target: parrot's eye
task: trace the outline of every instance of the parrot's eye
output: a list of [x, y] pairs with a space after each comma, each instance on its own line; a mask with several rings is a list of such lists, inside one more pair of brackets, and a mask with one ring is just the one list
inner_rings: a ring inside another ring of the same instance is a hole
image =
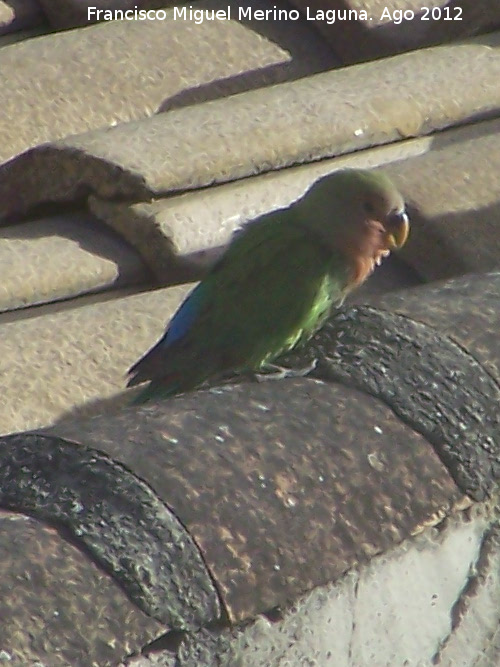
[[364, 204], [364, 208], [367, 213], [372, 214], [375, 212], [375, 208], [373, 204], [371, 202], [367, 201]]

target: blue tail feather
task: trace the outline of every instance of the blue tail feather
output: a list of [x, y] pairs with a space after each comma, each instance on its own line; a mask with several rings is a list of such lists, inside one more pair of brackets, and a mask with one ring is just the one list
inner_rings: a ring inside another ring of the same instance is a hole
[[203, 294], [201, 282], [187, 297], [181, 305], [170, 322], [167, 330], [162, 340], [162, 344], [167, 347], [171, 345], [175, 342], [183, 338], [189, 331], [197, 319], [202, 301]]

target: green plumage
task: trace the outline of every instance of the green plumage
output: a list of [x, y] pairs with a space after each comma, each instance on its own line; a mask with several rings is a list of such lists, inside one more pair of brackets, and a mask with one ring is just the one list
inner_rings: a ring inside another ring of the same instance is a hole
[[[188, 297], [173, 319], [165, 335], [131, 370], [131, 385], [148, 380], [150, 384], [139, 397], [139, 402], [155, 397], [164, 397], [194, 388], [208, 379], [230, 371], [259, 371], [283, 353], [308, 340], [343, 299], [352, 279], [352, 260], [339, 248], [335, 247], [335, 225], [343, 225], [343, 200], [335, 188], [325, 187], [324, 178], [315, 192], [290, 208], [273, 212], [248, 225], [236, 235], [222, 259]], [[314, 216], [314, 223], [307, 217]], [[321, 233], [325, 227], [329, 233]]]

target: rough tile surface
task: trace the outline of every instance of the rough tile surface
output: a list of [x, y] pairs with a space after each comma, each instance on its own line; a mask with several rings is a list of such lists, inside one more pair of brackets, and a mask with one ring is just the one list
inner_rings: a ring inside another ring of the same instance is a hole
[[318, 162], [286, 170], [273, 172], [234, 182], [141, 203], [132, 204], [115, 202], [95, 197], [89, 197], [89, 209], [100, 219], [129, 241], [140, 252], [159, 280], [168, 281], [174, 272], [182, 275], [182, 269], [200, 270], [209, 267], [220, 255], [235, 229], [270, 211], [288, 206], [305, 192], [316, 179], [338, 168], [351, 167], [370, 168], [409, 156], [416, 156], [428, 150], [431, 140], [426, 137], [360, 152], [355, 154]]
[[[338, 667], [495, 667], [499, 664], [498, 413], [500, 371], [498, 327], [499, 121], [500, 97], [500, 33], [312, 76], [339, 65], [333, 51], [357, 61], [372, 48], [395, 51], [483, 28], [499, 12], [494, 2], [451, 1], [475, 12], [458, 23], [324, 24], [325, 34], [342, 33], [330, 49], [313, 21], [174, 22], [172, 9], [166, 22], [104, 24], [27, 41], [33, 32], [0, 35], [0, 151], [4, 159], [43, 141], [51, 141], [0, 167], [0, 218], [9, 224], [0, 243], [0, 263], [4, 269], [0, 300], [0, 317], [1, 433], [58, 424], [49, 432], [3, 437], [0, 493], [17, 515], [0, 514], [0, 617], [0, 660], [10, 664], [244, 667], [323, 664]], [[377, 308], [348, 308], [302, 354], [318, 357], [317, 377], [258, 384], [245, 379], [140, 409], [126, 407], [134, 393], [123, 391], [126, 369], [158, 338], [189, 287], [124, 296], [136, 274], [131, 254], [73, 212], [86, 204], [136, 248], [160, 282], [184, 281], [206, 271], [235, 226], [296, 199], [317, 176], [345, 164], [383, 168], [409, 198], [414, 229], [402, 256], [389, 258], [354, 300]], [[84, 19], [85, 3], [70, 0], [40, 0], [54, 26], [68, 26]], [[20, 9], [37, 3], [0, 0], [0, 33], [19, 27]], [[471, 271], [483, 274], [381, 297], [372, 293]], [[236, 8], [240, 1], [200, 0], [195, 8]], [[344, 6], [380, 8], [379, 0], [342, 0]], [[388, 7], [417, 6], [415, 0], [387, 0]], [[253, 10], [270, 8], [266, 0], [248, 0]], [[101, 0], [107, 6], [131, 5], [130, 0]], [[323, 8], [341, 5], [341, 0], [321, 0]], [[305, 168], [278, 169], [317, 160]], [[22, 223], [25, 211], [38, 219]], [[294, 6], [277, 0], [276, 10]]]
[[219, 597], [198, 549], [188, 532], [148, 485], [98, 450], [38, 434], [21, 434], [5, 438], [0, 444], [0, 506], [44, 520], [51, 525], [63, 527], [66, 535], [70, 535], [89, 557], [114, 577], [133, 603], [148, 615], [175, 629], [195, 629], [220, 618]]
[[[43, 316], [15, 320], [3, 324], [0, 342], [0, 371], [4, 398], [0, 412], [0, 432], [4, 433], [42, 426], [60, 418], [77, 406], [84, 411], [86, 402], [108, 398], [124, 388], [127, 368], [160, 336], [166, 322], [177, 308], [186, 290], [186, 286], [91, 304], [80, 308], [61, 309]], [[87, 408], [100, 411], [96, 405]]]
[[[163, 104], [178, 105], [195, 101], [191, 91], [197, 90], [198, 100], [221, 96], [302, 76], [335, 65], [334, 57], [322, 43], [314, 44], [314, 31], [306, 26], [283, 25], [277, 35], [263, 36], [252, 26], [233, 21], [209, 21], [197, 24], [193, 21], [173, 20], [173, 10], [168, 9], [167, 20], [110, 22], [75, 31], [52, 34], [9, 46], [0, 50], [0, 90], [10, 92], [2, 95], [0, 109], [0, 162], [40, 143], [97, 128], [107, 128], [124, 122], [151, 116]], [[200, 2], [200, 6], [228, 7], [228, 1]], [[29, 78], [19, 66], [20, 61], [29, 63]], [[249, 5], [258, 4], [255, 0], [249, 0]], [[293, 46], [294, 41], [303, 47]]]
[[15, 14], [13, 8], [2, 1], [0, 1], [0, 30], [5, 30], [5, 27], [9, 25], [13, 21]]
[[0, 510], [0, 601], [2, 621], [0, 625], [0, 658], [5, 664], [19, 666], [42, 664], [57, 667], [86, 667], [90, 664], [114, 665], [131, 653], [138, 652], [143, 645], [165, 632], [165, 627], [139, 610], [127, 597], [114, 580], [54, 529], [25, 516]]
[[63, 29], [81, 25], [82, 26], [87, 26], [97, 20], [96, 12], [92, 12], [89, 17], [88, 7], [103, 10], [133, 10], [134, 8], [146, 10], [150, 8], [166, 7], [176, 4], [175, 0], [96, 0], [93, 2], [83, 2], [80, 0], [39, 0], [40, 4], [43, 8], [46, 15], [52, 26], [59, 29]]
[[305, 379], [272, 383], [235, 385], [193, 394], [139, 408], [94, 418], [86, 422], [66, 422], [49, 430], [47, 434], [99, 449], [147, 482], [193, 536], [213, 577], [232, 621], [243, 620], [262, 610], [282, 604], [313, 587], [338, 578], [343, 572], [385, 550], [449, 513], [463, 496], [428, 443], [396, 418], [388, 407], [368, 396], [342, 386]]
[[427, 280], [435, 280], [475, 272], [484, 272], [500, 268], [500, 190], [498, 180], [500, 169], [500, 120], [493, 120], [435, 135], [429, 150], [424, 154], [389, 165], [384, 170], [398, 186], [411, 204], [410, 214], [413, 222], [410, 241], [400, 255]]
[[[486, 517], [480, 515], [470, 521], [459, 515], [437, 528], [428, 528], [420, 535], [388, 553], [374, 558], [368, 565], [350, 572], [338, 581], [297, 598], [292, 605], [257, 616], [251, 623], [229, 630], [205, 630], [187, 635], [177, 652], [177, 663], [172, 658], [172, 652], [159, 649], [130, 661], [130, 667], [195, 667], [201, 664], [216, 667], [244, 666], [252, 667], [313, 664], [340, 667], [360, 667], [405, 665], [409, 667], [430, 667], [435, 664], [448, 667], [463, 667], [477, 664], [483, 667], [496, 667], [498, 655], [494, 643], [495, 628], [499, 621], [498, 556], [491, 544], [495, 529], [490, 528]], [[464, 617], [459, 621], [457, 609], [463, 610]]]
[[480, 362], [496, 381], [500, 385], [500, 341], [498, 335], [499, 325], [500, 271], [478, 275], [472, 275], [428, 286], [422, 289], [415, 289], [389, 296], [375, 297], [374, 302], [378, 307], [406, 315], [434, 327], [468, 350], [472, 356]]
[[428, 0], [425, 4], [419, 0], [291, 0], [292, 4], [302, 9], [317, 30], [327, 38], [344, 62], [349, 63], [386, 56], [400, 52], [472, 36], [500, 26], [500, 6], [490, 0]]
[[[494, 407], [500, 400], [500, 386], [468, 351], [437, 330], [405, 317], [365, 306], [339, 310], [311, 340], [305, 350], [292, 353], [289, 357], [307, 355], [318, 360], [311, 375], [324, 379], [339, 381], [358, 388], [382, 400], [406, 423], [425, 436], [432, 445], [461, 490], [477, 500], [494, 496], [500, 482], [500, 420]], [[489, 325], [496, 328], [497, 322], [492, 318]]]
[[429, 133], [499, 109], [500, 91], [497, 85], [500, 74], [499, 34], [493, 34], [467, 44], [433, 48], [309, 77], [173, 111], [145, 120], [122, 124], [105, 131], [84, 134], [36, 148], [0, 167], [0, 219], [16, 215], [44, 201], [69, 201], [84, 190], [106, 198], [124, 198], [137, 201], [179, 190], [192, 189], [298, 163], [350, 152], [371, 146]]
[[11, 34], [21, 30], [32, 28], [42, 23], [44, 16], [37, 0], [8, 0], [8, 2], [0, 0], [0, 37], [4, 35]]
[[451, 667], [461, 663], [465, 665], [473, 664], [479, 667], [496, 667], [500, 653], [500, 645], [498, 641], [498, 634], [500, 627], [500, 621], [498, 614], [500, 595], [500, 550], [499, 527], [497, 523], [483, 534], [481, 548], [475, 567], [471, 568], [468, 580], [456, 602], [452, 615], [452, 626], [435, 657], [435, 664], [445, 667]]
[[131, 204], [110, 202], [95, 198], [90, 198], [90, 207], [94, 214], [124, 236], [142, 255], [160, 280], [168, 280], [177, 262], [194, 267], [209, 265], [217, 256], [235, 228], [268, 211], [287, 206], [302, 194], [317, 178], [338, 168], [351, 167], [380, 167], [396, 183], [407, 199], [412, 225], [410, 240], [399, 256], [426, 282], [471, 272], [487, 271], [500, 267], [500, 193], [497, 176], [500, 171], [500, 120], [491, 120], [443, 132], [432, 136], [303, 166], [146, 203]]
[[0, 312], [70, 298], [86, 293], [122, 287], [143, 282], [151, 277], [149, 271], [137, 253], [119, 237], [97, 224], [94, 218], [86, 213], [37, 220], [0, 229], [0, 264], [2, 268], [2, 280], [0, 284]]

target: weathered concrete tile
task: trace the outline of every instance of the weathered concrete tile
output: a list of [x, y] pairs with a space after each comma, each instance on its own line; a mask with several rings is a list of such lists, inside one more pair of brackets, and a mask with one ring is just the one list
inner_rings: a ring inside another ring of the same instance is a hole
[[164, 626], [145, 614], [132, 603], [111, 576], [95, 565], [89, 557], [67, 541], [54, 529], [23, 515], [0, 511], [0, 612], [2, 619], [0, 626], [1, 660], [10, 665], [46, 664], [56, 667], [85, 667], [91, 664], [110, 665], [141, 649], [144, 644], [165, 632]]
[[500, 7], [490, 0], [431, 0], [424, 4], [419, 0], [291, 0], [291, 3], [303, 11], [307, 18], [330, 42], [344, 62], [350, 63], [384, 56], [478, 34], [500, 26]]
[[134, 204], [114, 202], [91, 196], [89, 200], [90, 211], [125, 238], [140, 252], [159, 280], [166, 281], [171, 277], [173, 268], [198, 270], [209, 267], [221, 253], [236, 228], [272, 210], [289, 206], [294, 201], [318, 178], [338, 168], [349, 167], [374, 167], [384, 163], [425, 152], [431, 144], [427, 137], [355, 153], [351, 155], [257, 176], [153, 201]]
[[36, 37], [43, 34], [47, 33], [47, 28], [45, 24], [41, 24], [36, 27], [24, 30], [21, 30], [0, 35], [0, 49], [9, 45]]
[[8, 27], [13, 21], [15, 17], [15, 13], [13, 7], [9, 6], [4, 2], [0, 0], [0, 35], [4, 30], [8, 29]]
[[77, 296], [85, 293], [141, 283], [150, 277], [148, 270], [135, 251], [119, 237], [97, 225], [91, 216], [83, 214], [74, 214], [70, 216], [47, 218], [7, 227], [0, 230], [0, 264], [2, 268], [2, 280], [0, 284], [0, 312]]
[[[499, 386], [484, 367], [475, 359], [474, 350], [461, 347], [451, 338], [415, 320], [371, 308], [362, 307], [336, 313], [314, 339], [310, 347], [327, 345], [323, 359], [319, 358], [314, 374], [320, 378], [344, 382], [378, 397], [390, 406], [398, 416], [427, 438], [449, 470], [459, 487], [470, 496], [478, 500], [495, 495], [500, 481], [500, 421], [496, 406], [500, 399]], [[489, 348], [490, 356], [495, 357], [494, 349]]]
[[160, 336], [166, 322], [177, 308], [186, 291], [186, 286], [163, 290], [51, 313], [43, 316], [17, 320], [2, 324], [0, 342], [0, 374], [3, 398], [0, 410], [0, 432], [4, 433], [49, 424], [75, 406], [100, 397], [108, 397], [124, 388], [127, 368]]
[[500, 192], [498, 175], [500, 171], [500, 120], [493, 120], [435, 135], [430, 150], [425, 154], [389, 165], [383, 170], [391, 177], [413, 206], [410, 214], [413, 222], [411, 237], [400, 255], [428, 281], [456, 276], [471, 272], [484, 272], [500, 267]]
[[[187, 633], [178, 650], [176, 664], [189, 667], [201, 664], [231, 666], [238, 665], [279, 667], [285, 661], [295, 664], [316, 661], [320, 664], [346, 665], [399, 664], [405, 659], [412, 665], [429, 664], [442, 648], [441, 665], [457, 664], [448, 660], [462, 644], [469, 652], [473, 645], [477, 652], [486, 649], [498, 620], [499, 599], [497, 555], [489, 528], [493, 519], [493, 508], [477, 506], [470, 509], [468, 514], [457, 512], [436, 528], [426, 528], [423, 532], [361, 565], [336, 581], [290, 600], [283, 606], [264, 615], [231, 630], [204, 630]], [[33, 571], [39, 572], [34, 563], [26, 562], [31, 544], [26, 538], [26, 533], [15, 526], [6, 543], [6, 564], [16, 557], [24, 574], [31, 573], [29, 593], [33, 593]], [[64, 586], [75, 586], [74, 564], [93, 567], [79, 551], [69, 552], [65, 542], [60, 540], [57, 575], [65, 570]], [[61, 650], [67, 660], [64, 632], [59, 631], [61, 623], [52, 633], [49, 646], [43, 644], [45, 633], [31, 627], [30, 636], [36, 635], [29, 654], [35, 658], [55, 648]], [[171, 648], [132, 659], [129, 664], [139, 667], [149, 667], [174, 664]], [[92, 440], [107, 441], [100, 421], [91, 420], [85, 432]], [[77, 633], [71, 654], [72, 664], [79, 665], [85, 650], [81, 648], [81, 635]], [[57, 608], [63, 618], [75, 611], [75, 605], [69, 607], [66, 596], [59, 601]], [[92, 586], [85, 591], [84, 602], [97, 603], [99, 599]], [[22, 652], [24, 635], [21, 631], [9, 645]], [[31, 605], [16, 607], [15, 620], [23, 620]], [[46, 549], [42, 549], [42, 566], [52, 565]], [[116, 612], [111, 618], [103, 616], [113, 631], [117, 617]], [[14, 568], [10, 566], [4, 580], [8, 586]], [[43, 600], [52, 595], [53, 587], [44, 588]], [[234, 452], [220, 459], [224, 468]], [[351, 463], [356, 464], [355, 446], [351, 451]], [[131, 630], [137, 633], [142, 627], [136, 621]], [[196, 459], [204, 454], [197, 443]], [[18, 556], [16, 548], [22, 542], [23, 553]], [[168, 465], [159, 467], [159, 471], [177, 468]], [[288, 532], [288, 538], [298, 530], [296, 521], [294, 530]], [[46, 533], [51, 531], [41, 526], [38, 533]], [[40, 605], [40, 597], [35, 591], [34, 599]], [[355, 532], [357, 525], [355, 521], [349, 528]], [[291, 463], [288, 458], [285, 464], [287, 471]], [[245, 507], [237, 506], [240, 516]], [[136, 440], [141, 428], [133, 432]], [[103, 590], [99, 591], [109, 597], [108, 589]], [[464, 658], [463, 665], [473, 665]], [[38, 539], [36, 546], [47, 541]], [[150, 436], [144, 445], [150, 447]], [[395, 458], [401, 454], [398, 446]], [[123, 614], [123, 604], [118, 611]]]
[[386, 550], [447, 514], [464, 497], [428, 442], [405, 425], [382, 402], [344, 386], [305, 379], [272, 383], [235, 385], [216, 390], [187, 394], [178, 398], [83, 421], [65, 421], [43, 434], [99, 449], [144, 480], [169, 507], [193, 536], [216, 583], [231, 621], [237, 621], [282, 604], [317, 585], [336, 579], [350, 568]]
[[8, 0], [8, 2], [0, 0], [0, 36], [35, 27], [44, 21], [45, 17], [37, 0]]
[[[99, 526], [117, 526], [109, 517], [109, 509], [123, 506], [111, 500], [118, 484], [101, 485], [98, 494], [90, 488], [92, 467], [103, 458], [114, 466], [111, 476], [131, 475], [173, 511], [198, 544], [232, 620], [248, 619], [271, 608], [286, 605], [310, 588], [339, 579], [346, 571], [371, 561], [376, 554], [389, 552], [395, 546], [468, 505], [428, 443], [399, 420], [387, 406], [373, 398], [343, 386], [301, 379], [280, 383], [249, 384], [208, 391], [92, 419], [64, 423], [38, 434], [24, 433], [2, 438], [2, 501], [20, 512], [27, 511], [48, 521], [61, 520], [76, 540], [86, 545], [95, 538], [95, 531], [82, 530], [82, 514], [89, 497], [103, 499], [96, 503], [93, 518]], [[409, 574], [408, 562], [386, 568], [384, 586], [380, 586], [380, 563], [371, 562], [372, 582], [358, 583], [343, 605], [372, 633], [360, 632], [357, 643], [361, 649], [370, 644], [382, 656], [395, 646], [394, 634], [406, 632], [422, 608], [431, 603], [429, 588], [441, 598], [429, 621], [425, 646], [448, 626], [448, 612], [477, 553], [476, 544], [492, 516], [487, 506], [482, 525], [471, 524], [437, 560], [445, 568], [454, 561], [454, 577], [428, 579], [428, 588], [423, 590], [420, 573], [436, 560], [436, 548], [427, 556], [411, 546], [414, 566]], [[327, 642], [328, 628], [320, 624], [316, 632], [297, 614], [280, 638], [269, 633], [268, 641], [285, 639], [288, 631], [304, 637], [291, 655], [310, 649], [317, 658], [335, 647], [342, 652], [342, 637], [333, 646]], [[410, 606], [398, 582], [399, 597], [386, 589], [400, 580], [404, 571], [410, 586], [421, 585]], [[335, 597], [315, 596], [308, 613], [327, 607], [325, 616], [340, 613]], [[404, 619], [389, 630], [386, 609], [397, 610], [405, 599]], [[129, 504], [127, 520], [134, 522], [142, 515]], [[119, 538], [115, 563], [121, 564], [120, 548], [128, 549]], [[114, 566], [112, 573], [121, 582], [123, 568]], [[369, 611], [377, 603], [382, 611], [375, 619]], [[72, 478], [71, 493], [59, 482]], [[422, 642], [406, 641], [414, 653]], [[141, 529], [148, 528], [148, 522], [140, 521]], [[72, 476], [83, 475], [80, 484]]]
[[[150, 8], [165, 7], [175, 4], [175, 0], [140, 0], [96, 0], [93, 2], [83, 2], [80, 0], [39, 0], [40, 4], [43, 8], [52, 26], [59, 29], [64, 29], [77, 26], [86, 26], [96, 21], [97, 17], [95, 11], [89, 15], [88, 8], [91, 7], [95, 9], [106, 10], [133, 10], [134, 8], [146, 10]], [[106, 20], [103, 17], [99, 20]]]
[[473, 355], [496, 380], [500, 385], [500, 340], [498, 333], [500, 326], [499, 308], [500, 296], [500, 271], [476, 275], [468, 275], [461, 278], [419, 288], [397, 292], [383, 296], [377, 295], [372, 301], [377, 307], [389, 310], [407, 316], [431, 326], [455, 341]]
[[[268, 10], [269, 6], [268, 0], [247, 0], [243, 6], [241, 2], [232, 0], [227, 1], [219, 0], [198, 0], [195, 5], [187, 5], [187, 13], [191, 6], [197, 11], [222, 9], [225, 13], [229, 12], [231, 23], [237, 22], [253, 33], [255, 39], [260, 38], [280, 47], [286, 57], [279, 62], [265, 68], [251, 69], [235, 77], [221, 78], [214, 84], [188, 88], [173, 96], [166, 98], [160, 106], [158, 111], [166, 111], [236, 94], [243, 91], [304, 77], [320, 71], [330, 70], [339, 66], [340, 62], [332, 49], [313, 27], [302, 21], [263, 21], [253, 19], [255, 12]], [[177, 20], [192, 22], [190, 15], [181, 15]], [[288, 6], [287, 0], [277, 0], [276, 6]], [[226, 43], [225, 48], [230, 49], [233, 45]], [[184, 3], [177, 3], [182, 11]], [[249, 62], [251, 55], [246, 54], [246, 58]]]
[[[475, 662], [474, 667], [496, 667], [500, 653], [500, 623], [498, 623], [496, 630], [490, 638], [490, 640], [483, 650], [479, 659]], [[450, 662], [446, 667], [454, 667]]]
[[[202, 630], [197, 633], [188, 633], [178, 651], [176, 664], [180, 667], [196, 667], [200, 664], [212, 667], [279, 667], [283, 665], [331, 665], [337, 667], [357, 667], [405, 665], [409, 667], [430, 667], [433, 663], [445, 667], [496, 667], [499, 653], [492, 639], [499, 622], [500, 591], [498, 587], [498, 549], [485, 557], [485, 545], [489, 540], [488, 520], [480, 516], [468, 521], [458, 515], [440, 526], [440, 530], [430, 529], [346, 575], [339, 580], [296, 599], [288, 606], [257, 617], [250, 623], [228, 630]], [[171, 651], [160, 650], [131, 660], [130, 667], [166, 667], [173, 663]], [[464, 618], [457, 623], [457, 607], [464, 610]], [[468, 599], [464, 605], [464, 592]]]
[[[290, 665], [331, 665], [337, 667], [357, 667], [406, 665], [410, 667], [428, 667], [439, 650], [443, 636], [449, 633], [453, 622], [455, 605], [470, 582], [470, 574], [481, 561], [482, 537], [488, 530], [488, 520], [481, 516], [474, 522], [467, 522], [459, 515], [441, 527], [441, 532], [430, 528], [423, 534], [380, 556], [328, 586], [320, 587], [297, 599], [272, 622], [265, 616], [259, 616], [245, 627], [237, 627], [232, 631], [190, 634], [178, 653], [179, 665], [183, 667], [195, 667], [197, 656], [204, 656], [203, 664], [252, 667]], [[500, 598], [493, 561], [487, 575], [496, 579], [481, 582], [483, 600], [476, 600], [471, 616], [479, 613], [484, 620], [482, 627], [462, 625], [454, 628], [457, 640], [466, 649], [466, 654], [455, 653], [455, 661], [444, 660], [437, 663], [445, 667], [473, 667], [475, 659], [487, 643], [490, 630], [499, 621], [498, 606]], [[151, 667], [163, 664], [160, 655], [134, 660], [133, 667]]]
[[[407, 664], [416, 666], [426, 659], [430, 665], [443, 639], [452, 629], [454, 607], [468, 581], [471, 572], [480, 557], [481, 543], [491, 518], [483, 518], [476, 521], [442, 526], [444, 535], [431, 531], [415, 544], [409, 542], [396, 554], [386, 554], [379, 563], [375, 559], [361, 575], [357, 589], [354, 611], [352, 644], [353, 648], [352, 663], [361, 665], [380, 664], [394, 665]], [[494, 622], [497, 611], [488, 610], [490, 622]], [[491, 590], [492, 595], [499, 599], [497, 591]], [[470, 640], [471, 632], [463, 634]]]
[[91, 197], [89, 203], [94, 214], [122, 234], [141, 254], [160, 280], [168, 280], [175, 262], [196, 269], [210, 264], [226, 244], [235, 228], [271, 210], [287, 206], [302, 194], [309, 185], [322, 175], [343, 167], [381, 167], [402, 190], [410, 206], [412, 229], [410, 239], [399, 256], [425, 280], [435, 280], [475, 272], [487, 271], [500, 267], [500, 194], [497, 175], [500, 171], [500, 120], [491, 120], [460, 128], [454, 128], [427, 138], [406, 141], [300, 167], [267, 174], [152, 202], [135, 204], [117, 203]]
[[326, 73], [177, 110], [144, 120], [123, 124], [106, 131], [88, 133], [34, 149], [0, 167], [0, 217], [12, 216], [42, 201], [67, 201], [84, 192], [90, 191], [104, 198], [124, 198], [137, 201], [179, 190], [192, 189], [302, 162], [344, 153], [445, 128], [497, 109], [500, 103], [500, 51], [496, 48], [500, 35], [496, 34], [462, 45], [435, 48]]
[[500, 545], [498, 525], [486, 532], [483, 538], [479, 556], [470, 573], [466, 584], [454, 607], [451, 617], [452, 625], [436, 654], [435, 664], [441, 667], [451, 667], [461, 664], [482, 667], [493, 667], [497, 664], [500, 653], [500, 646], [497, 642], [500, 625], [499, 611], [500, 607]]
[[64, 526], [64, 536], [74, 539], [85, 555], [113, 577], [135, 606], [167, 626], [179, 630], [196, 629], [220, 618], [221, 608], [218, 594], [197, 546], [176, 517], [147, 484], [130, 470], [126, 470], [100, 451], [40, 434], [23, 433], [0, 440], [0, 506], [44, 521], [51, 525]]
[[[479, 515], [471, 522], [441, 524], [443, 516], [461, 514], [462, 499], [429, 446], [376, 400], [343, 387], [301, 380], [282, 383], [278, 393], [271, 384], [234, 387], [230, 392], [208, 392], [121, 413], [58, 426], [41, 434], [19, 434], [3, 439], [4, 473], [11, 481], [1, 485], [3, 496], [12, 496], [13, 485], [27, 483], [25, 508], [50, 520], [51, 507], [69, 508], [78, 518], [88, 502], [74, 493], [88, 493], [89, 467], [102, 458], [92, 447], [105, 452], [116, 462], [115, 473], [133, 475], [179, 516], [202, 550], [232, 614], [253, 618], [279, 604], [278, 621], [270, 624], [264, 617], [217, 640], [213, 632], [188, 635], [178, 654], [180, 665], [207, 664], [212, 650], [215, 664], [277, 664], [285, 658], [296, 664], [301, 656], [322, 661], [334, 655], [341, 666], [351, 652], [364, 657], [355, 664], [369, 664], [366, 654], [398, 659], [402, 651], [413, 657], [428, 657], [451, 626], [450, 612], [464, 588], [464, 581], [478, 560], [482, 535], [492, 520], [492, 508], [479, 506]], [[298, 599], [297, 592], [312, 588], [310, 576], [318, 583], [339, 582]], [[71, 495], [63, 486], [72, 467], [84, 484], [71, 483]], [[114, 507], [110, 497], [95, 505], [98, 516]], [[30, 469], [42, 494], [33, 506]], [[423, 610], [427, 610], [421, 634], [416, 638], [414, 627]], [[490, 622], [498, 607], [481, 604]], [[69, 470], [60, 456], [70, 447], [77, 456], [68, 456]], [[384, 431], [374, 436], [373, 423], [383, 423]], [[89, 535], [80, 529], [74, 539], [85, 542]], [[76, 441], [81, 443], [82, 456], [91, 460], [79, 462]], [[43, 641], [45, 632], [35, 629], [35, 640]], [[63, 522], [71, 534], [73, 523], [67, 516]], [[494, 586], [486, 585], [492, 601], [496, 595]], [[73, 659], [77, 665], [81, 649], [76, 645]], [[128, 504], [132, 525], [138, 515]], [[131, 664], [164, 664], [140, 659]], [[438, 524], [440, 529], [432, 533], [424, 526]], [[15, 508], [23, 512], [22, 492]], [[342, 574], [353, 567], [360, 569], [344, 578]], [[67, 604], [61, 601], [58, 607], [62, 616]], [[242, 399], [246, 410], [234, 409]], [[64, 641], [56, 631], [52, 642]], [[23, 456], [9, 454], [16, 446]], [[409, 535], [423, 531], [416, 541]], [[68, 558], [58, 569], [68, 568]]]
[[[167, 20], [111, 22], [78, 30], [49, 35], [7, 47], [0, 51], [0, 136], [0, 162], [39, 143], [152, 115], [162, 104], [174, 106], [237, 92], [290, 79], [333, 66], [335, 61], [328, 48], [314, 42], [314, 31], [308, 26], [283, 25], [277, 35], [262, 36], [251, 26], [232, 21], [209, 21], [198, 24], [192, 21], [173, 20], [173, 9], [167, 9]], [[208, 0], [199, 6], [229, 7], [227, 0]], [[20, 62], [29, 63], [29, 78], [20, 66]], [[249, 4], [258, 4], [265, 0], [249, 0]], [[289, 43], [303, 46], [288, 48]], [[66, 67], [69, 60], [73, 63], [71, 68]]]

